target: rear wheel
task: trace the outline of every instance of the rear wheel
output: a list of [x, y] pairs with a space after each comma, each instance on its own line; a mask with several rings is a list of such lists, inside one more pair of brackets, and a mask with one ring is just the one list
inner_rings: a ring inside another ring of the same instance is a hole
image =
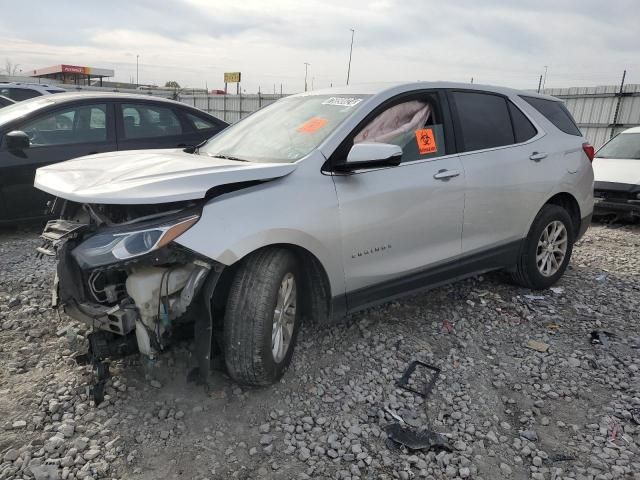
[[224, 345], [226, 366], [231, 377], [238, 382], [249, 385], [269, 385], [280, 379], [290, 362], [299, 328], [299, 273], [295, 257], [290, 251], [278, 248], [269, 248], [251, 254], [241, 264], [233, 279], [227, 302], [224, 326]]
[[572, 220], [568, 212], [560, 206], [551, 204], [544, 206], [538, 214], [532, 225], [516, 267], [516, 271], [512, 275], [514, 280], [520, 285], [534, 289], [542, 289], [547, 288], [555, 284], [565, 271], [571, 256], [575, 234]]

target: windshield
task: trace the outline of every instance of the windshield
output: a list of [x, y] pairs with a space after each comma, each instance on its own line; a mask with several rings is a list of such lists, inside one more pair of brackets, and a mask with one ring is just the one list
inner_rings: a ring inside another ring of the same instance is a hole
[[43, 97], [37, 97], [35, 98], [23, 101], [5, 107], [0, 110], [0, 126], [26, 115], [31, 112], [39, 109], [43, 107], [55, 103]]
[[623, 133], [618, 135], [606, 144], [597, 152], [596, 157], [601, 158], [630, 159], [640, 159], [640, 133]]
[[212, 138], [200, 149], [199, 153], [255, 162], [277, 163], [293, 162], [307, 155], [315, 148], [339, 125], [359, 108], [368, 95], [335, 96], [327, 95], [312, 95], [297, 97], [286, 97], [263, 109], [258, 111]]

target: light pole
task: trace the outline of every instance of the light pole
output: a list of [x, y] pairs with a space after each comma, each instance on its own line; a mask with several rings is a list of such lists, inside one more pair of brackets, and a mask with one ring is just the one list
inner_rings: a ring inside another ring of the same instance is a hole
[[349, 85], [350, 73], [350, 69], [352, 56], [353, 42], [355, 30], [354, 29], [350, 29], [351, 33], [352, 33], [351, 37], [351, 41], [349, 57], [348, 69], [347, 78], [346, 84]]
[[138, 88], [139, 86], [139, 55], [136, 55], [136, 84]]
[[305, 92], [306, 92], [308, 88], [307, 87], [307, 82], [308, 66], [310, 66], [310, 63], [306, 62], [304, 62], [305, 68]]

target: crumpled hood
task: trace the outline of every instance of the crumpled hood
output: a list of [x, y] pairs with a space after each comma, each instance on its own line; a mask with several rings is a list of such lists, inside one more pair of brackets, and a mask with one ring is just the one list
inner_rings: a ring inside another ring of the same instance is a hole
[[216, 186], [240, 182], [273, 179], [287, 175], [297, 168], [294, 163], [255, 163], [234, 161], [211, 157], [207, 155], [188, 154], [181, 150], [139, 150], [98, 154], [79, 158], [39, 168], [36, 172], [34, 187], [58, 197], [82, 203], [121, 204], [144, 204], [163, 203], [203, 198], [208, 190]]
[[626, 159], [600, 158], [596, 157], [592, 164], [594, 172], [594, 179], [598, 182], [607, 182], [627, 184], [633, 184], [640, 185], [640, 160]]

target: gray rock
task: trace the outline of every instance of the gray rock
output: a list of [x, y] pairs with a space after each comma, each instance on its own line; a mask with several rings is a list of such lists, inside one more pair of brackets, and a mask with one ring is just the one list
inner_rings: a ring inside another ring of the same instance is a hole
[[533, 430], [524, 430], [519, 432], [519, 435], [524, 438], [528, 440], [533, 442], [537, 442], [538, 441], [538, 437], [537, 433]]

